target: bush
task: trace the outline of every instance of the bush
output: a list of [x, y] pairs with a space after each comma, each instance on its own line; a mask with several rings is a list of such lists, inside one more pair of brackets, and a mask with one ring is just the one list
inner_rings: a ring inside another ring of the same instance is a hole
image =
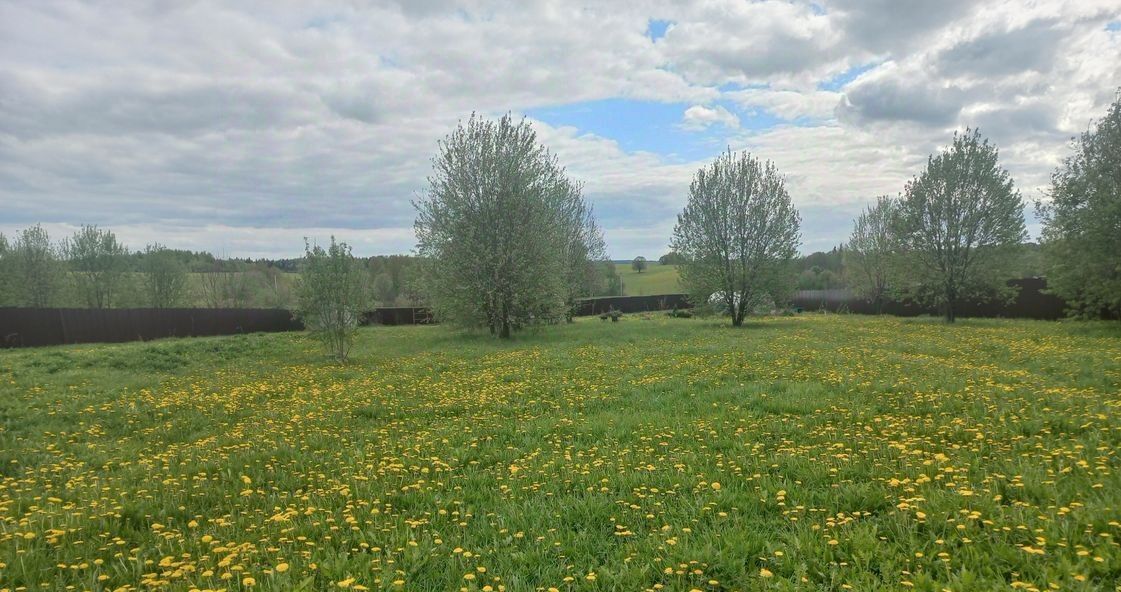
[[353, 344], [361, 310], [365, 303], [364, 271], [351, 254], [350, 247], [345, 243], [337, 242], [332, 236], [329, 248], [306, 245], [300, 289], [298, 315], [316, 338], [322, 342], [327, 350], [340, 361], [345, 361]]
[[673, 318], [692, 318], [693, 314], [691, 310], [687, 309], [680, 309], [675, 306], [672, 310], [667, 313], [667, 315]]

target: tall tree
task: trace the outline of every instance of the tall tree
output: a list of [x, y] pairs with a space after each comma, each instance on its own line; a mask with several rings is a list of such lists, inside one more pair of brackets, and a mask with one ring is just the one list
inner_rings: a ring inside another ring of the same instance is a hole
[[979, 131], [967, 129], [964, 134], [955, 134], [950, 148], [929, 158], [925, 169], [907, 185], [899, 207], [896, 232], [905, 263], [900, 267], [906, 274], [903, 286], [916, 300], [941, 308], [948, 323], [955, 320], [958, 306], [963, 300], [1013, 296], [1015, 291], [1006, 284], [1012, 275], [1018, 249], [1026, 236], [1023, 213], [1023, 203], [1008, 172], [999, 166], [997, 149], [980, 135]]
[[557, 201], [555, 214], [560, 232], [561, 256], [560, 271], [563, 275], [565, 283], [565, 316], [571, 322], [577, 307], [577, 299], [593, 295], [600, 282], [600, 277], [595, 268], [595, 264], [606, 259], [606, 249], [602, 231], [597, 225], [590, 207], [582, 198], [580, 185], [573, 183], [566, 183], [567, 194]]
[[556, 322], [568, 315], [574, 290], [577, 263], [582, 268], [587, 258], [598, 256], [600, 238], [578, 184], [569, 179], [555, 157], [537, 142], [536, 134], [526, 121], [516, 122], [508, 115], [492, 122], [474, 115], [440, 143], [427, 193], [414, 204], [419, 212], [415, 223], [425, 296], [441, 319], [462, 325], [487, 327], [499, 337], [508, 338], [514, 329], [533, 323]]
[[16, 280], [14, 272], [13, 258], [8, 241], [4, 234], [0, 232], [0, 306], [10, 306], [15, 304], [15, 297], [14, 292]]
[[216, 259], [208, 264], [204, 265], [199, 275], [199, 289], [205, 306], [212, 308], [243, 308], [247, 306], [251, 297], [250, 275], [248, 266], [234, 259], [226, 260]]
[[641, 273], [646, 270], [647, 266], [647, 259], [643, 256], [636, 256], [632, 261], [631, 266], [632, 270], [638, 273]]
[[384, 306], [392, 306], [396, 298], [396, 288], [391, 276], [388, 272], [382, 271], [374, 276], [371, 284], [374, 300], [378, 303]]
[[13, 302], [19, 306], [42, 308], [59, 304], [65, 276], [65, 270], [59, 258], [59, 250], [50, 240], [48, 233], [40, 224], [20, 231], [9, 247], [9, 253], [14, 291]]
[[360, 315], [366, 303], [365, 271], [360, 263], [354, 258], [348, 245], [332, 238], [328, 248], [305, 243], [305, 256], [301, 272], [298, 314], [314, 337], [321, 341], [328, 352], [340, 361], [346, 360], [353, 345]]
[[718, 299], [729, 312], [734, 326], [741, 326], [747, 313], [769, 299], [778, 300], [791, 287], [791, 266], [799, 241], [800, 218], [785, 187], [784, 179], [770, 162], [765, 163], [746, 152], [734, 153], [730, 150], [720, 156], [710, 165], [697, 171], [690, 186], [688, 201], [676, 224], [671, 247], [685, 259], [678, 267], [682, 281], [696, 303]]
[[114, 233], [107, 229], [101, 229], [96, 226], [87, 225], [82, 227], [63, 244], [63, 252], [68, 262], [78, 295], [89, 308], [109, 308], [121, 287], [128, 265], [127, 257], [128, 251], [126, 247], [118, 242]]
[[1079, 316], [1094, 317], [1107, 313], [1121, 319], [1121, 93], [1101, 121], [1080, 136], [1073, 146], [1074, 152], [1052, 176], [1051, 202], [1036, 205], [1044, 225], [1042, 236], [1048, 285], [1051, 290], [1066, 300], [1072, 312]]
[[178, 253], [155, 242], [147, 246], [140, 263], [143, 290], [146, 304], [154, 308], [168, 308], [182, 305], [188, 296], [188, 273], [186, 265]]
[[898, 249], [894, 232], [894, 221], [898, 204], [889, 196], [880, 196], [875, 203], [864, 210], [855, 222], [853, 231], [843, 255], [845, 275], [849, 286], [856, 294], [873, 303], [877, 310], [881, 310], [890, 283], [892, 267], [896, 262]]

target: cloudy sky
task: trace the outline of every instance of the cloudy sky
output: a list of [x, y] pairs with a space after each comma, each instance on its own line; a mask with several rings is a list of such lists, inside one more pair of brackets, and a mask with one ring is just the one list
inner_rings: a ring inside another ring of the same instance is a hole
[[974, 125], [995, 141], [1027, 202], [1041, 197], [1050, 172], [1069, 149], [1069, 139], [1103, 114], [1121, 84], [1121, 0], [1024, 1], [884, 0], [633, 2], [457, 2], [438, 0], [319, 3], [303, 2], [0, 0], [0, 233], [41, 222], [59, 238], [83, 222], [109, 227], [135, 249], [150, 241], [233, 256], [291, 256], [302, 252], [302, 238], [337, 235], [363, 254], [406, 253], [414, 246], [412, 199], [423, 191], [437, 141], [473, 111], [495, 116], [508, 112], [526, 116], [593, 202], [614, 259], [663, 254], [693, 172], [724, 148], [746, 149], [777, 164], [803, 217], [803, 251], [826, 249], [845, 240], [856, 212], [880, 194], [896, 194], [955, 130]]

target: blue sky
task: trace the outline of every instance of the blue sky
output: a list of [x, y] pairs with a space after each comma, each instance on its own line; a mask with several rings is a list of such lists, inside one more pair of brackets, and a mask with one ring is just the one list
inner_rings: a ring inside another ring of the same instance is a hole
[[691, 104], [680, 102], [669, 103], [619, 98], [607, 99], [531, 109], [526, 111], [526, 115], [555, 127], [574, 127], [582, 134], [591, 134], [616, 141], [622, 150], [629, 152], [643, 151], [655, 153], [672, 162], [687, 162], [709, 158], [726, 149], [728, 136], [735, 131], [765, 130], [788, 122], [762, 109], [743, 110], [728, 101], [715, 101], [704, 106], [720, 106], [737, 116], [740, 122], [735, 129], [718, 123], [703, 129], [687, 129], [683, 123], [683, 116]]

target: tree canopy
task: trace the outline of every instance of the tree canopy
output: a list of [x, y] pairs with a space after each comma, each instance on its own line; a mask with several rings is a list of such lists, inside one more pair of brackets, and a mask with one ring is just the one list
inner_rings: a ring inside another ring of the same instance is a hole
[[1053, 175], [1049, 203], [1039, 204], [1039, 212], [1044, 225], [1042, 236], [1049, 288], [1066, 300], [1074, 313], [1080, 316], [1096, 317], [1106, 313], [1121, 318], [1121, 93], [1103, 118], [1073, 143], [1073, 152]]
[[741, 326], [747, 313], [769, 299], [774, 302], [783, 299], [793, 285], [791, 264], [800, 240], [799, 228], [800, 218], [785, 187], [784, 179], [770, 162], [763, 162], [746, 152], [733, 153], [730, 149], [708, 166], [697, 171], [690, 186], [687, 203], [675, 227], [671, 247], [685, 259], [679, 267], [681, 279], [695, 302], [704, 303], [716, 297], [730, 314], [733, 326]]
[[1007, 282], [1014, 274], [1018, 248], [1026, 237], [1022, 201], [1008, 172], [999, 165], [997, 148], [975, 130], [967, 130], [962, 134], [955, 134], [950, 147], [930, 157], [924, 170], [906, 185], [896, 218], [895, 231], [901, 256], [906, 260], [901, 266], [901, 287], [917, 300], [941, 308], [948, 323], [956, 319], [956, 304], [967, 298], [980, 300], [1014, 295]]
[[581, 186], [570, 178], [554, 156], [539, 143], [531, 125], [507, 115], [495, 122], [473, 115], [440, 143], [426, 194], [415, 202], [417, 213], [415, 225], [426, 297], [440, 319], [462, 325], [486, 327], [499, 337], [508, 338], [515, 329], [536, 323], [554, 322], [568, 317], [586, 278], [590, 277], [587, 262], [604, 258], [603, 236], [582, 196]]

